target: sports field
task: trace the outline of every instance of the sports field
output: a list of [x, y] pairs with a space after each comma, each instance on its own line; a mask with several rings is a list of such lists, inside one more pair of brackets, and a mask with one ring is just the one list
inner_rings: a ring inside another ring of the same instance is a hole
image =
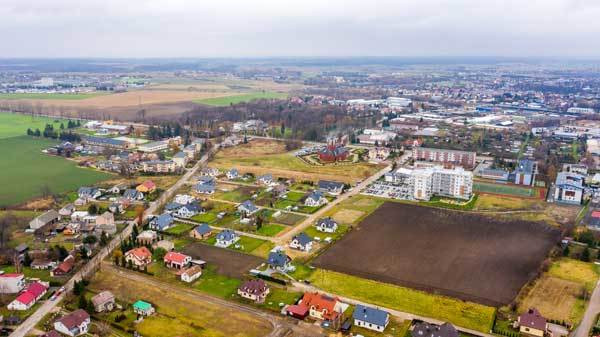
[[2, 156], [0, 156], [0, 184], [2, 188], [0, 192], [0, 207], [20, 204], [34, 197], [42, 196], [42, 190], [47, 188], [53, 193], [62, 193], [76, 189], [81, 186], [91, 185], [103, 180], [109, 179], [114, 176], [109, 174], [77, 167], [76, 163], [59, 157], [55, 157], [43, 154], [41, 150], [52, 145], [53, 141], [24, 136], [0, 139], [0, 149], [2, 149]]
[[476, 192], [498, 194], [511, 195], [525, 197], [535, 197], [535, 189], [527, 187], [520, 187], [509, 185], [505, 185], [489, 183], [479, 182], [473, 182], [473, 191]]
[[[60, 126], [61, 120], [57, 119], [37, 116], [32, 118], [33, 116], [6, 112], [0, 112], [0, 139], [25, 135], [28, 128], [35, 130], [36, 128], [43, 130], [46, 124], [52, 124], [57, 130]], [[66, 127], [67, 120], [62, 120]]]
[[243, 102], [245, 102], [257, 99], [283, 99], [289, 95], [286, 93], [274, 92], [270, 92], [260, 92], [230, 96], [210, 98], [202, 99], [193, 101], [196, 103], [214, 106], [226, 106]]
[[51, 100], [80, 100], [109, 94], [105, 92], [96, 92], [94, 93], [71, 93], [67, 94], [55, 93], [0, 93], [0, 99], [14, 100], [19, 99], [28, 99]]

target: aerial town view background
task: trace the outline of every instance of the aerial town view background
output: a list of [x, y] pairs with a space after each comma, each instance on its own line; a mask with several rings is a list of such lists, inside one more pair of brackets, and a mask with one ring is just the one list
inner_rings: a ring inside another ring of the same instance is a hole
[[[591, 337], [600, 335], [600, 74], [593, 47], [588, 56], [574, 39], [573, 52], [582, 57], [536, 55], [544, 46], [532, 24], [531, 53], [517, 56], [500, 48], [489, 50], [499, 56], [459, 56], [488, 54], [458, 43], [454, 51], [441, 37], [429, 38], [427, 45], [406, 38], [396, 24], [386, 25], [427, 57], [406, 54], [358, 32], [388, 36], [382, 28], [390, 17], [377, 2], [374, 17], [360, 12], [351, 0], [345, 12], [315, 4], [314, 30], [308, 29], [299, 4], [297, 16], [275, 5], [269, 15], [248, 7], [248, 27], [217, 25], [214, 32], [205, 36], [207, 42], [218, 36], [225, 42], [215, 45], [214, 53], [180, 47], [178, 37], [167, 38], [141, 17], [151, 13], [184, 36], [196, 36], [196, 30], [184, 31], [191, 19], [206, 30], [203, 4], [138, 5], [143, 14], [94, 1], [75, 11], [59, 0], [54, 4], [13, 4], [0, 11], [8, 19], [0, 28], [11, 28], [5, 44], [19, 53], [0, 46], [0, 287], [0, 336], [31, 336], [290, 337], [294, 336], [495, 337]], [[295, 30], [338, 37], [330, 43], [315, 35], [313, 43], [298, 37], [308, 53], [300, 53], [274, 32], [278, 14]], [[66, 42], [56, 50], [40, 45], [17, 48], [15, 37], [62, 27]], [[183, 57], [171, 57], [136, 41], [144, 28], [155, 32], [158, 44]], [[215, 3], [213, 14], [231, 24], [242, 21], [239, 9]], [[121, 27], [122, 36], [98, 30], [98, 47], [79, 36], [90, 29], [94, 27]], [[264, 45], [247, 36], [244, 30], [263, 33], [256, 25], [261, 17], [273, 31], [264, 32]], [[499, 4], [493, 2], [471, 10], [487, 14], [493, 27]], [[411, 6], [405, 10], [431, 18], [419, 23], [441, 32], [441, 23]], [[379, 48], [365, 51], [342, 46], [345, 37]], [[348, 29], [348, 36], [320, 26], [325, 17]], [[456, 32], [467, 34], [456, 11], [447, 9]], [[250, 48], [238, 56], [228, 43]], [[523, 15], [533, 14], [533, 8], [523, 4]], [[566, 31], [558, 40], [583, 33]], [[91, 57], [72, 45], [90, 48]], [[537, 16], [559, 17], [536, 9]], [[40, 49], [55, 50], [44, 55], [31, 52]], [[327, 52], [339, 43], [340, 54]], [[497, 34], [498, 42], [514, 30]], [[281, 54], [269, 49], [280, 42]], [[184, 57], [189, 51], [206, 57]], [[97, 53], [100, 46], [112, 52]]]

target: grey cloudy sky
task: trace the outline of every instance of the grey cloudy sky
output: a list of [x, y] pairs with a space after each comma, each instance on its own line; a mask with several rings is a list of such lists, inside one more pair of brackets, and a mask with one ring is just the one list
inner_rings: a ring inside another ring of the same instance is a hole
[[0, 57], [223, 57], [274, 56], [493, 56], [600, 57], [600, 0], [318, 0], [37, 0], [0, 0]]

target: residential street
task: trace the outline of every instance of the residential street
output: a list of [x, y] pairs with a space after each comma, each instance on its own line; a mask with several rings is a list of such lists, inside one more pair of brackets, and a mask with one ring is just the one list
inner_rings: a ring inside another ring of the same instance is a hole
[[589, 332], [596, 322], [596, 318], [600, 310], [600, 280], [596, 285], [592, 294], [587, 308], [584, 314], [584, 316], [579, 326], [575, 329], [571, 335], [573, 337], [588, 337]]

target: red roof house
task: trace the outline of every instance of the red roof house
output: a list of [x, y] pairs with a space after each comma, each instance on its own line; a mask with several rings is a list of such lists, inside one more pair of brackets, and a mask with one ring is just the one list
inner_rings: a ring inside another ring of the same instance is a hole
[[152, 254], [148, 248], [144, 246], [134, 248], [130, 250], [125, 253], [125, 258], [127, 262], [131, 261], [132, 264], [137, 267], [142, 267], [147, 265], [152, 262]]
[[51, 273], [52, 276], [59, 276], [67, 274], [72, 270], [75, 263], [75, 258], [71, 255], [70, 255], [66, 257], [64, 261], [59, 264]]
[[190, 263], [192, 259], [190, 256], [180, 253], [171, 251], [167, 253], [164, 257], [164, 262], [167, 267], [181, 269], [181, 268], [185, 268]]

